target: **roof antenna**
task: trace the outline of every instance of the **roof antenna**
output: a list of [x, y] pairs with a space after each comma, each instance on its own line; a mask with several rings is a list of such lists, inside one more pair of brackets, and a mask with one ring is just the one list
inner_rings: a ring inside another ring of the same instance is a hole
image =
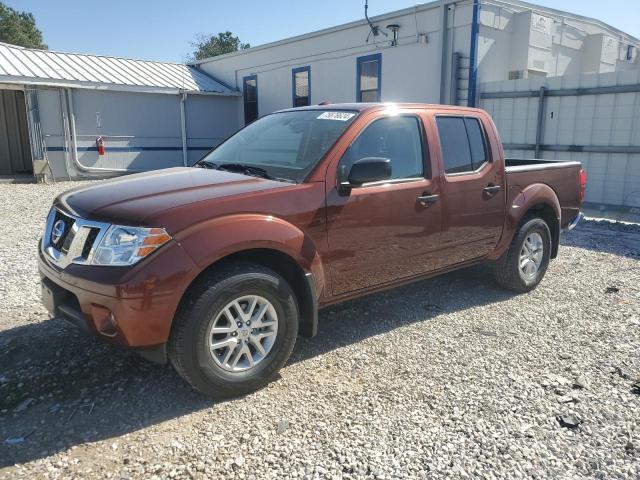
[[385, 32], [380, 30], [380, 27], [372, 23], [368, 16], [368, 0], [365, 0], [365, 17], [370, 28], [370, 32], [367, 36], [366, 43], [368, 43], [371, 36], [373, 33], [373, 37], [377, 37], [381, 32], [386, 38], [389, 35]]

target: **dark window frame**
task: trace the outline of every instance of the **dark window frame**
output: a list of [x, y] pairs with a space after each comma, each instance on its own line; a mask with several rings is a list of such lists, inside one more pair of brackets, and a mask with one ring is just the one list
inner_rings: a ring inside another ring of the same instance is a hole
[[311, 106], [311, 66], [304, 66], [302, 67], [292, 68], [292, 105], [294, 108], [297, 107], [296, 102], [296, 74], [307, 71], [308, 89], [308, 102], [306, 106]]
[[440, 151], [442, 152], [442, 143], [441, 141], [437, 123], [438, 118], [457, 118], [462, 119], [469, 147], [470, 155], [471, 157], [471, 146], [466, 124], [466, 119], [476, 120], [479, 125], [484, 147], [485, 157], [485, 162], [477, 168], [473, 169], [473, 158], [470, 157], [471, 161], [470, 165], [471, 169], [460, 172], [448, 173], [446, 171], [446, 166], [444, 156], [442, 156], [442, 170], [445, 176], [452, 177], [477, 173], [484, 169], [489, 164], [493, 163], [490, 147], [484, 124], [480, 117], [472, 115], [459, 115], [451, 114], [452, 115], [443, 114], [445, 115], [437, 114], [434, 119], [436, 123], [436, 130], [438, 134], [438, 139]]
[[[432, 180], [432, 170], [430, 162], [430, 155], [428, 149], [428, 144], [423, 119], [418, 113], [407, 112], [394, 115], [386, 115], [374, 118], [361, 128], [357, 135], [349, 144], [342, 154], [337, 166], [338, 172], [342, 164], [344, 157], [352, 146], [366, 130], [370, 126], [379, 121], [396, 117], [408, 117], [415, 118], [418, 123], [423, 170], [422, 176], [416, 177], [410, 177], [385, 180], [363, 184], [360, 188], [364, 188], [373, 187], [390, 183], [404, 183], [428, 180]], [[340, 176], [336, 175], [336, 179]]]
[[[244, 117], [244, 121], [245, 125], [249, 124], [256, 120], [259, 116], [259, 107], [258, 84], [258, 79], [256, 74], [243, 77], [243, 101]], [[254, 119], [248, 120], [248, 116], [247, 105], [249, 103], [247, 99], [247, 91], [246, 87], [247, 81], [255, 80], [255, 97], [256, 111]]]
[[364, 63], [375, 61], [377, 62], [377, 102], [382, 102], [381, 94], [382, 72], [382, 54], [380, 53], [373, 54], [359, 57], [357, 57], [356, 82], [356, 102], [361, 103], [362, 101], [361, 79], [362, 65]]

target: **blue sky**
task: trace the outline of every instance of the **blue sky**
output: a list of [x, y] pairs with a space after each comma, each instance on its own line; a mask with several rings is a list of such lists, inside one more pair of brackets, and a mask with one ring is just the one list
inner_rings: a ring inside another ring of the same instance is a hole
[[[165, 0], [1, 0], [15, 9], [32, 11], [50, 49], [71, 52], [89, 53], [168, 61], [183, 61], [192, 49], [190, 44], [197, 33], [215, 33], [228, 29], [253, 46], [363, 18], [363, 0], [332, 0], [310, 1], [258, 0], [228, 1], [184, 0], [178, 2]], [[640, 5], [638, 0], [537, 0], [536, 3], [599, 19], [636, 37], [640, 37]], [[415, 5], [416, 0], [370, 0], [370, 16]]]

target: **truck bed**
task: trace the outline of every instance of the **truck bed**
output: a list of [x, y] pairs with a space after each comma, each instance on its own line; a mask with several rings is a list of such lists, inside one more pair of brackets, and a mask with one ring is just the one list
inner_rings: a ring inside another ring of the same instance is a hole
[[574, 161], [509, 158], [505, 158], [506, 181], [508, 186], [507, 193], [507, 205], [511, 204], [516, 196], [529, 185], [539, 183], [545, 184], [552, 188], [557, 195], [561, 208], [561, 227], [566, 228], [573, 218], [578, 214], [580, 205], [579, 192], [579, 177], [582, 163]]

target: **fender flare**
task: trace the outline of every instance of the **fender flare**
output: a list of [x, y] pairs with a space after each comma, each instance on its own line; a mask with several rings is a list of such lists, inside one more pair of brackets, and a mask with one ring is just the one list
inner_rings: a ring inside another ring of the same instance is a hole
[[317, 321], [318, 301], [326, 285], [326, 279], [320, 251], [312, 239], [299, 228], [283, 219], [269, 215], [249, 213], [217, 217], [195, 225], [176, 234], [175, 239], [198, 267], [198, 271], [194, 272], [193, 279], [206, 269], [229, 256], [251, 250], [262, 249], [275, 251], [287, 256], [297, 265], [304, 277], [304, 285], [291, 285], [295, 292], [301, 292], [307, 301], [301, 299], [301, 335], [306, 336], [314, 336], [317, 330]]
[[550, 224], [549, 228], [551, 232], [552, 240], [552, 247], [551, 258], [555, 258], [558, 249], [561, 220], [561, 209], [558, 197], [554, 190], [546, 184], [540, 183], [536, 183], [527, 186], [519, 193], [507, 207], [505, 214], [505, 221], [501, 238], [494, 252], [489, 258], [494, 260], [500, 257], [508, 248], [517, 230], [520, 223], [527, 213], [540, 209], [549, 208], [553, 213], [552, 218], [543, 217]]

